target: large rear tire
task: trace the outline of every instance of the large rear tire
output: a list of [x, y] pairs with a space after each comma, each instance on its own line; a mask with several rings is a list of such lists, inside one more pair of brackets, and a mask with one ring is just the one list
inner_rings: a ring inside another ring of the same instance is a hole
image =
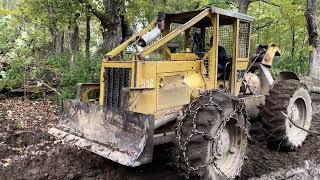
[[270, 95], [266, 97], [266, 103], [263, 109], [262, 113], [262, 119], [269, 134], [268, 141], [270, 146], [276, 149], [289, 150], [295, 150], [300, 147], [306, 138], [308, 133], [298, 128], [291, 123], [289, 119], [282, 114], [282, 112], [284, 113], [299, 126], [304, 128], [308, 130], [310, 128], [312, 117], [312, 111], [311, 100], [310, 95], [305, 84], [297, 80], [284, 80], [276, 83], [270, 91]]
[[220, 179], [218, 177], [233, 178], [239, 175], [244, 158], [246, 149], [249, 124], [245, 108], [244, 103], [237, 98], [227, 93], [220, 91], [211, 91], [206, 94], [201, 96], [192, 102], [186, 110], [184, 118], [179, 123], [177, 130], [178, 143], [180, 148], [178, 162], [183, 175], [190, 177], [192, 179], [207, 179], [205, 180]]

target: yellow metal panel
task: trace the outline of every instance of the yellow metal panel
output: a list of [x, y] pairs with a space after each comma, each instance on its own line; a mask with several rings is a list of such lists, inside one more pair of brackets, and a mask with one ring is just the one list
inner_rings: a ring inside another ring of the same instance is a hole
[[277, 52], [278, 54], [280, 50], [279, 49], [276, 45], [272, 44], [271, 46], [270, 44], [265, 55], [261, 63], [264, 65], [271, 67], [273, 62], [273, 60], [274, 58]]
[[243, 61], [239, 62], [237, 64], [237, 70], [246, 70], [247, 69], [248, 61], [247, 62]]
[[83, 84], [78, 84], [77, 98], [79, 98], [81, 102], [84, 102], [89, 103], [91, 96], [90, 98], [90, 93], [95, 91], [96, 93], [99, 89], [100, 91], [100, 84], [96, 83], [87, 83]]
[[239, 92], [238, 90], [237, 92], [238, 87], [237, 89], [236, 78], [238, 65], [237, 61], [238, 55], [238, 43], [239, 31], [238, 33], [239, 27], [239, 19], [234, 19], [233, 30], [233, 48], [232, 65], [231, 83], [231, 92], [232, 94], [237, 96]]
[[206, 88], [205, 86], [206, 90], [216, 89], [215, 85], [216, 87], [217, 85], [217, 83], [214, 83], [214, 80], [210, 80], [206, 78], [205, 80]]
[[198, 56], [196, 54], [192, 53], [172, 53], [171, 56], [171, 60], [174, 61], [194, 61], [198, 59]]
[[201, 73], [199, 72], [194, 71], [190, 71], [188, 72], [187, 72], [184, 78], [183, 83], [187, 84], [190, 88], [191, 90], [191, 95], [192, 97], [196, 97], [201, 93], [199, 93], [201, 89], [205, 89], [205, 82], [203, 78]]
[[194, 71], [188, 71], [185, 75], [183, 81], [186, 84], [191, 88], [198, 89], [203, 88], [205, 87], [205, 83], [203, 78], [201, 74], [201, 73]]
[[135, 68], [137, 68], [135, 77], [136, 75], [136, 86], [134, 87], [141, 88], [155, 88], [156, 86], [156, 75], [157, 69], [156, 71], [157, 66], [157, 62], [155, 61], [137, 61], [136, 63], [137, 67]]
[[150, 90], [130, 90], [130, 93], [129, 108], [132, 104], [132, 108], [128, 110], [141, 113], [146, 114], [155, 114], [156, 110], [156, 90], [154, 89]]
[[206, 80], [207, 84], [206, 89], [208, 90], [217, 88], [217, 75], [218, 57], [218, 49], [219, 39], [218, 41], [219, 33], [219, 15], [217, 14], [211, 14], [213, 15], [209, 16], [211, 19], [213, 28], [212, 29], [212, 37], [213, 39], [212, 44], [212, 48], [210, 49], [209, 68], [209, 78], [210, 79]]
[[238, 96], [239, 94], [242, 83], [242, 81], [238, 82], [236, 82], [236, 85], [235, 90], [236, 94], [234, 95]]
[[130, 61], [125, 61], [127, 62], [123, 61], [119, 62], [121, 61], [105, 61], [107, 62], [103, 62], [102, 65], [104, 68], [108, 67], [121, 68], [131, 68], [132, 64], [132, 62]]
[[104, 105], [104, 68], [103, 64], [105, 63], [102, 62], [100, 73], [100, 92], [99, 101], [99, 105], [102, 106]]
[[194, 71], [200, 71], [200, 61], [158, 61], [157, 64], [157, 73], [164, 73], [177, 72]]
[[133, 80], [132, 87], [137, 88], [143, 89], [141, 90], [137, 90], [131, 89], [132, 96], [131, 94], [130, 98], [129, 103], [138, 96], [138, 98], [135, 103], [134, 107], [132, 111], [138, 112], [146, 114], [154, 114], [156, 111], [156, 95], [157, 97], [156, 90], [156, 66], [157, 62], [155, 61], [135, 61], [134, 63], [132, 77], [133, 75]]
[[157, 110], [161, 110], [173, 107], [180, 106], [187, 104], [190, 102], [190, 89], [188, 85], [182, 82], [186, 73], [174, 73], [170, 74], [166, 73], [164, 74], [159, 74], [158, 77], [159, 87], [157, 90], [158, 95], [157, 98]]
[[137, 65], [137, 60], [133, 60], [131, 66], [132, 71], [131, 72], [131, 87], [136, 87], [136, 76], [137, 72], [136, 74], [137, 67], [136, 69]]
[[245, 62], [249, 61], [249, 58], [238, 58], [237, 61], [240, 62]]
[[[245, 70], [246, 71], [248, 64], [248, 62], [238, 62], [237, 65], [237, 72], [238, 74], [236, 75], [239, 76], [242, 75], [240, 76], [244, 75]], [[241, 85], [242, 87], [243, 77], [240, 79], [238, 79], [238, 76], [237, 78], [235, 90], [237, 96], [238, 95], [240, 91]]]

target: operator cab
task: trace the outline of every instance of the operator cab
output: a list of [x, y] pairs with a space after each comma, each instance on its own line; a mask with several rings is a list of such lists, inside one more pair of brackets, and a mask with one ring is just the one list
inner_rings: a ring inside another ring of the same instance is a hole
[[[217, 62], [217, 79], [226, 81], [229, 80], [232, 67], [232, 61], [234, 50], [234, 29], [235, 17], [219, 14], [218, 26], [214, 26], [212, 17], [208, 16], [202, 19], [197, 23], [176, 37], [166, 45], [169, 51], [165, 49], [163, 52], [165, 54], [166, 60], [190, 60], [186, 54], [193, 54], [196, 59], [203, 61], [203, 72], [206, 77], [209, 78], [211, 69], [210, 68], [210, 62]], [[193, 11], [193, 12], [174, 14], [165, 14], [166, 29], [162, 35], [165, 35], [196, 17], [201, 11]], [[247, 23], [242, 30], [245, 36], [243, 39], [245, 42], [244, 46], [249, 46], [250, 23]], [[212, 58], [210, 52], [216, 50], [217, 48], [217, 55], [215, 60], [209, 59]], [[248, 55], [248, 47], [243, 48], [246, 52], [243, 53]], [[217, 34], [213, 34], [213, 28], [217, 28]], [[170, 46], [174, 43], [174, 47]], [[187, 58], [180, 58], [185, 57]]]

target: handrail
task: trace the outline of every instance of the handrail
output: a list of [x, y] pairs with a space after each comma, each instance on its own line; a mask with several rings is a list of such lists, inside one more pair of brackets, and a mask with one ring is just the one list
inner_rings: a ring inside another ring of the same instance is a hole
[[188, 22], [177, 28], [161, 39], [152, 45], [143, 50], [139, 55], [139, 57], [143, 58], [162, 46], [168, 42], [173, 39], [182, 32], [183, 32], [191, 27], [195, 24], [197, 23], [205, 17], [210, 14], [210, 8], [207, 8], [196, 16], [190, 20]]

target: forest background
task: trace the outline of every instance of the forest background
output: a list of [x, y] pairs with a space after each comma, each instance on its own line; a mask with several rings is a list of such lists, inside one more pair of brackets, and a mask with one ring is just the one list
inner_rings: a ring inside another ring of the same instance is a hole
[[[180, 12], [199, 9], [209, 6], [214, 6], [234, 11], [238, 11], [256, 17], [253, 28], [251, 53], [254, 53], [256, 44], [266, 44], [275, 43], [281, 49], [281, 56], [273, 68], [273, 74], [285, 70], [292, 71], [302, 75], [308, 74], [310, 69], [310, 54], [318, 45], [316, 40], [313, 46], [310, 39], [311, 29], [308, 33], [307, 12], [309, 2], [317, 5], [317, 1], [311, 0], [206, 0], [84, 0], [1, 0], [0, 5], [0, 92], [20, 88], [25, 89], [30, 86], [42, 87], [43, 85], [55, 89], [63, 97], [71, 98], [75, 96], [77, 83], [90, 82], [99, 82], [100, 63], [104, 55], [111, 49], [115, 47], [124, 39], [142, 26], [145, 26], [157, 16], [158, 12]], [[317, 17], [317, 6], [309, 6], [314, 9]], [[316, 16], [311, 21], [318, 21]], [[315, 38], [317, 41], [317, 28]]]

